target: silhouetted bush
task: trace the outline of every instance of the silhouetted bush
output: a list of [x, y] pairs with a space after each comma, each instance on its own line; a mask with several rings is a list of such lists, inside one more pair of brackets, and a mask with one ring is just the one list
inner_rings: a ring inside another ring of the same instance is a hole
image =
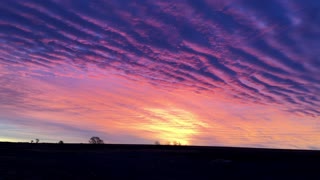
[[91, 137], [89, 141], [89, 144], [104, 144], [103, 140], [98, 137], [94, 137], [96, 136], [92, 137]]
[[61, 140], [57, 143], [59, 144], [63, 144], [65, 143]]

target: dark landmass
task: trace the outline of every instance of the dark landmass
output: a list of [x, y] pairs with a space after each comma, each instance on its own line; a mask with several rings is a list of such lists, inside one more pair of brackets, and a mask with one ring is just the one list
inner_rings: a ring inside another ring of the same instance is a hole
[[147, 145], [111, 145], [107, 144], [103, 145], [87, 144], [50, 144], [40, 143], [36, 144], [26, 143], [0, 143], [0, 180], [13, 179], [89, 179], [104, 179], [129, 180], [133, 179], [166, 180], [185, 179], [183, 180], [211, 179], [320, 179], [320, 151], [298, 150], [260, 149], [252, 148], [211, 147], [185, 146]]

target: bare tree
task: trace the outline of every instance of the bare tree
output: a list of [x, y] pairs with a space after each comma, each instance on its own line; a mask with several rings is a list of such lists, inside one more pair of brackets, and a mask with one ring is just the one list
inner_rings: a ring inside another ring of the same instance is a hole
[[89, 143], [90, 144], [104, 144], [103, 140], [98, 137], [94, 136], [90, 138]]

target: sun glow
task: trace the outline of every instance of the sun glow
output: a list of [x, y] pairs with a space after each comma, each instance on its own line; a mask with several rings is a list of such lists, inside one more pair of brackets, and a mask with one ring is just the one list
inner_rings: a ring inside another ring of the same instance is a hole
[[188, 145], [192, 143], [192, 137], [199, 133], [201, 127], [207, 126], [204, 122], [200, 122], [198, 118], [192, 113], [185, 110], [179, 109], [169, 109], [149, 108], [145, 108], [150, 113], [143, 118], [147, 119], [150, 123], [144, 124], [141, 128], [153, 132], [155, 137], [163, 144], [175, 144]]

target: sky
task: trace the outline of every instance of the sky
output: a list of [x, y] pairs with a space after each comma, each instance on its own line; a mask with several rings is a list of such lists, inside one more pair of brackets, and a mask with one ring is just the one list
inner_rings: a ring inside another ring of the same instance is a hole
[[171, 144], [178, 141], [183, 145], [226, 146], [302, 149], [320, 149], [320, 0], [162, 0], [153, 1], [135, 0], [30, 0], [26, 1], [14, 0], [0, 0], [0, 141], [30, 141], [36, 138], [43, 142], [87, 143], [90, 137], [98, 136], [107, 143], [144, 144], [153, 144], [158, 141], [162, 144]]

